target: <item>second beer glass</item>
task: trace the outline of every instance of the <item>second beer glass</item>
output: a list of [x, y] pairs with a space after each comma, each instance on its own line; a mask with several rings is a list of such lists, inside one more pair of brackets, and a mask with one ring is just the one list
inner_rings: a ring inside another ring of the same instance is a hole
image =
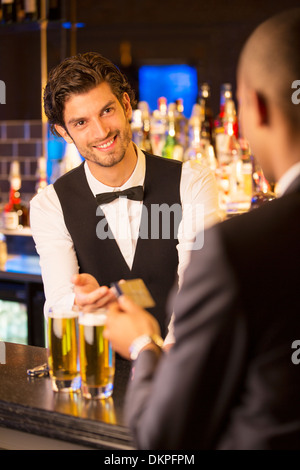
[[115, 369], [115, 355], [113, 350], [109, 341], [103, 337], [103, 332], [106, 319], [106, 309], [100, 309], [92, 312], [81, 312], [79, 319], [79, 338], [80, 354], [81, 386], [83, 396], [87, 398], [95, 398], [100, 399], [107, 398], [112, 395], [113, 389]]

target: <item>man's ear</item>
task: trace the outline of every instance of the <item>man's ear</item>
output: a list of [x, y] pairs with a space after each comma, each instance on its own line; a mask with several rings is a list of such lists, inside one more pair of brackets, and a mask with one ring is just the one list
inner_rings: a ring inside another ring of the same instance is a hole
[[128, 119], [130, 119], [132, 116], [132, 109], [131, 105], [130, 98], [127, 92], [124, 92], [122, 100], [123, 101], [123, 105], [125, 113]]
[[257, 115], [258, 121], [257, 121], [259, 125], [268, 125], [270, 121], [269, 110], [268, 103], [266, 98], [262, 93], [258, 92], [254, 92], [255, 107]]
[[73, 143], [73, 140], [68, 133], [64, 127], [56, 124], [54, 126], [56, 131], [62, 136], [67, 143]]

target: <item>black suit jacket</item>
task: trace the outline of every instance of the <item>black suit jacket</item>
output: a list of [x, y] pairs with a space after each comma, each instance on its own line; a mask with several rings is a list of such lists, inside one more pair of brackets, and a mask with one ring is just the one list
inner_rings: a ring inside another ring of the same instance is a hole
[[134, 378], [127, 393], [127, 418], [138, 448], [147, 449], [300, 449], [300, 367], [292, 362], [292, 342], [300, 338], [300, 181], [299, 177], [284, 196], [246, 214], [228, 220], [205, 231], [203, 248], [192, 253], [191, 261], [186, 271], [182, 288], [177, 297], [175, 311], [175, 329], [176, 345], [156, 364], [155, 354], [150, 351], [141, 352], [135, 364]]

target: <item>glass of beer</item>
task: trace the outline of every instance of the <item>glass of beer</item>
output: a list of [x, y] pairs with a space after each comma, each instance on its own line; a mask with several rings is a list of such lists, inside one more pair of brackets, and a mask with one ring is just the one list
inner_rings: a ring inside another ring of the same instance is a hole
[[75, 309], [67, 309], [60, 307], [54, 307], [49, 310], [47, 331], [48, 333], [48, 360], [49, 372], [52, 383], [52, 387], [54, 391], [74, 392], [80, 391], [81, 383], [79, 361], [78, 334], [78, 320], [79, 312]]
[[82, 394], [86, 398], [104, 399], [110, 397], [113, 391], [115, 368], [115, 355], [113, 350], [109, 341], [103, 337], [103, 331], [105, 326], [106, 316], [106, 309], [99, 309], [92, 312], [81, 312], [79, 319], [79, 335], [80, 357], [81, 385]]

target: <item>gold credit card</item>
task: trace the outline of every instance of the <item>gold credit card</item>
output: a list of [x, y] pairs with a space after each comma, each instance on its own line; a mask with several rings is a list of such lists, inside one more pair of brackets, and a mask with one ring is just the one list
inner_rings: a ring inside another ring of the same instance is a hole
[[144, 308], [150, 308], [155, 306], [155, 302], [150, 293], [143, 280], [141, 279], [133, 279], [129, 280], [124, 280], [111, 284], [111, 286], [117, 298], [122, 295], [125, 295], [132, 299], [136, 304]]

